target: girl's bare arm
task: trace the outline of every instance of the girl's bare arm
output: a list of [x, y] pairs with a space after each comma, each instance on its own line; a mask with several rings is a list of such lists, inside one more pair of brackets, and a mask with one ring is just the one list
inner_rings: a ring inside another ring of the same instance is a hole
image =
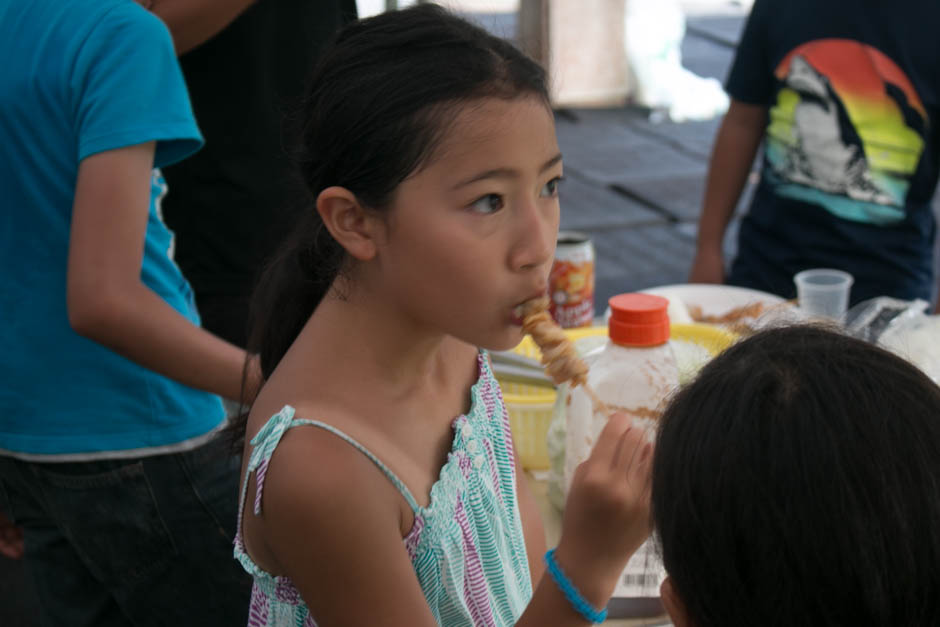
[[[316, 429], [295, 429], [284, 436], [266, 472], [261, 515], [249, 521], [254, 514], [246, 509], [245, 532], [249, 550], [268, 555], [275, 574], [290, 576], [320, 627], [351, 624], [432, 626], [436, 625], [403, 544], [400, 500], [385, 479], [362, 454], [337, 443], [336, 437]], [[626, 562], [649, 533], [648, 496], [649, 453], [642, 435], [628, 428], [623, 416], [612, 419], [601, 437], [597, 452], [576, 475], [573, 501], [566, 512], [557, 559], [587, 599], [599, 606], [605, 605]], [[540, 576], [532, 600], [516, 625], [561, 627], [586, 625], [548, 574]]]
[[318, 625], [412, 625], [416, 627], [436, 626], [417, 579], [402, 539], [402, 500], [384, 475], [364, 455], [326, 431], [302, 426], [285, 433], [265, 472], [261, 515], [246, 506], [243, 524], [246, 546], [250, 555], [270, 573], [290, 576]]

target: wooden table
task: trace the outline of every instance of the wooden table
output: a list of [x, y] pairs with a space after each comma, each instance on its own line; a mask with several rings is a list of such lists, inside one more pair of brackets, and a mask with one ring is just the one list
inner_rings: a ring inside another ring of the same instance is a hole
[[[547, 496], [547, 483], [533, 475], [529, 470], [525, 474], [541, 513], [545, 530], [547, 546], [551, 547], [556, 545], [560, 537], [561, 515], [560, 511], [552, 505]], [[604, 624], [613, 627], [650, 627], [671, 625], [668, 615], [655, 616], [657, 617], [639, 618], [610, 618]]]

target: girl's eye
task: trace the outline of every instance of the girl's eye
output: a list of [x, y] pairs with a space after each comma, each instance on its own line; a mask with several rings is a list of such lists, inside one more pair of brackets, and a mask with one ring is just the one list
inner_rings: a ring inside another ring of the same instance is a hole
[[553, 197], [557, 196], [558, 192], [558, 187], [563, 179], [562, 177], [556, 177], [546, 183], [543, 187], [541, 191], [540, 196], [545, 197]]
[[503, 197], [497, 194], [488, 194], [480, 198], [470, 205], [471, 209], [477, 212], [486, 214], [498, 211], [504, 207]]

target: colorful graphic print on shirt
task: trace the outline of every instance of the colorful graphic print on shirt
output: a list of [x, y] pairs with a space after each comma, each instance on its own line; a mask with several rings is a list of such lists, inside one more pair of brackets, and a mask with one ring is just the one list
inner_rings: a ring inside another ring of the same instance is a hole
[[769, 168], [765, 170], [780, 195], [819, 205], [839, 218], [871, 224], [890, 224], [903, 220], [907, 193], [925, 147], [925, 137], [930, 121], [924, 106], [912, 83], [896, 63], [873, 47], [849, 39], [822, 39], [800, 45], [785, 56], [774, 72], [781, 84], [776, 102], [770, 111], [766, 152]]

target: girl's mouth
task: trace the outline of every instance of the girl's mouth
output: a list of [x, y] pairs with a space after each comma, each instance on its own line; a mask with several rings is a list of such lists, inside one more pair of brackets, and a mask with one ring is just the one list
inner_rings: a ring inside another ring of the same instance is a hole
[[541, 310], [547, 309], [549, 305], [547, 294], [543, 291], [540, 291], [515, 306], [512, 311], [512, 319], [513, 323], [521, 326], [526, 316]]

